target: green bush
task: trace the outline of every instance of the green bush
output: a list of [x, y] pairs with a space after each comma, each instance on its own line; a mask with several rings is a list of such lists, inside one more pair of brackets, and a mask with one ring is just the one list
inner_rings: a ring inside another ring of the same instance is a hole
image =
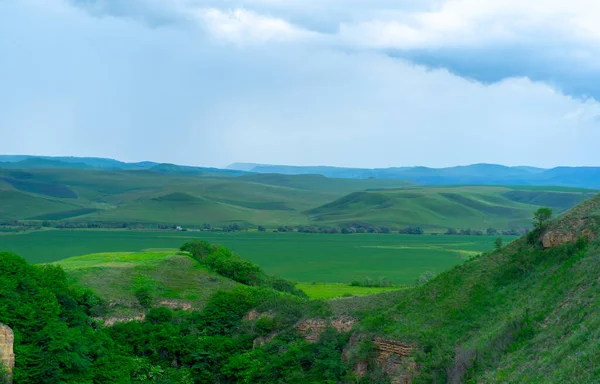
[[142, 287], [135, 290], [135, 297], [136, 297], [139, 303], [143, 308], [147, 309], [151, 307], [153, 303], [153, 300], [150, 289], [147, 287]]

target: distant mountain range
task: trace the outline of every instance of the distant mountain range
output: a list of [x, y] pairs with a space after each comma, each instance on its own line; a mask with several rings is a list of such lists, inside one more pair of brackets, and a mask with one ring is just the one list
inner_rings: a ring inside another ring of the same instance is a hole
[[518, 185], [563, 186], [587, 188], [600, 188], [600, 167], [559, 167], [547, 169], [523, 166], [511, 167], [493, 164], [477, 164], [444, 168], [412, 167], [401, 167], [369, 169], [365, 168], [348, 168], [325, 166], [298, 166], [272, 165], [245, 163], [234, 163], [227, 169], [256, 173], [267, 173], [293, 175], [308, 174], [318, 174], [334, 178], [347, 178], [366, 179], [370, 178], [383, 179], [402, 179], [424, 185]]
[[206, 167], [200, 167], [186, 166], [148, 161], [129, 163], [107, 158], [83, 157], [62, 157], [42, 156], [20, 155], [0, 155], [0, 169], [71, 169], [94, 170], [105, 170], [109, 171], [120, 170], [148, 170], [160, 173], [208, 175], [213, 174], [237, 176], [247, 174], [247, 172], [236, 170], [222, 169]]

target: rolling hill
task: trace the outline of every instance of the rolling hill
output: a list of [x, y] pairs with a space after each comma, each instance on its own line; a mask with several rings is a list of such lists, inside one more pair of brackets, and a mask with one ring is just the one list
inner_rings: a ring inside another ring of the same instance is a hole
[[121, 319], [134, 318], [142, 315], [144, 310], [136, 296], [136, 290], [145, 289], [154, 299], [155, 305], [181, 309], [201, 309], [215, 291], [235, 288], [238, 283], [212, 272], [185, 254], [178, 254], [177, 250], [167, 251], [134, 253], [130, 252], [95, 254], [69, 258], [57, 262], [68, 274], [73, 285], [92, 289], [109, 304], [110, 313], [106, 314], [106, 318]]
[[328, 179], [318, 175], [276, 177], [259, 175], [255, 178], [220, 176], [211, 175], [206, 177], [193, 174], [164, 173], [151, 170], [133, 171], [103, 171], [72, 169], [30, 169], [22, 170], [0, 169], [0, 190], [6, 196], [0, 202], [0, 220], [58, 220], [145, 223], [165, 223], [190, 226], [200, 226], [205, 223], [218, 225], [236, 222], [254, 226], [259, 224], [273, 226], [308, 223], [307, 217], [303, 212], [349, 193], [370, 188], [401, 187], [413, 184], [398, 180], [393, 181]]
[[261, 225], [272, 228], [304, 225], [341, 227], [355, 225], [384, 226], [394, 228], [409, 226], [421, 226], [429, 230], [442, 231], [450, 227], [484, 229], [490, 226], [500, 229], [529, 227], [531, 213], [540, 206], [547, 206], [560, 213], [594, 194], [593, 190], [562, 187], [528, 187], [467, 186], [425, 187], [401, 180], [389, 179], [338, 179], [315, 175], [246, 174], [237, 176], [226, 175], [164, 172], [150, 169], [133, 171], [129, 170], [54, 169], [0, 169], [0, 220], [40, 220], [87, 223], [123, 223], [149, 225], [166, 224], [200, 228], [206, 223], [216, 226], [220, 226], [236, 223], [246, 227]]
[[395, 227], [404, 225], [439, 230], [445, 228], [484, 228], [491, 227], [502, 229], [529, 227], [532, 212], [541, 206], [547, 206], [559, 213], [595, 195], [595, 191], [558, 188], [531, 188], [533, 189], [487, 186], [458, 186], [456, 187], [436, 187], [355, 192], [317, 208], [307, 211], [311, 221], [331, 225], [342, 225], [353, 222]]

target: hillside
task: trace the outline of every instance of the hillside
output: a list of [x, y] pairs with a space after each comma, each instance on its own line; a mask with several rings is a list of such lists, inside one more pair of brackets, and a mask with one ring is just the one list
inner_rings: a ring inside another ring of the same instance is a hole
[[441, 230], [447, 228], [483, 228], [492, 227], [501, 229], [529, 227], [532, 212], [541, 206], [551, 207], [558, 214], [595, 195], [592, 190], [585, 191], [561, 188], [494, 187], [490, 186], [460, 187], [435, 187], [398, 190], [381, 190], [353, 193], [327, 204], [307, 212], [312, 221], [329, 225], [338, 225], [346, 223], [359, 222], [391, 227], [417, 225], [427, 229]]
[[388, 372], [397, 377], [413, 377], [413, 383], [459, 383], [463, 382], [508, 383], [596, 383], [600, 378], [600, 347], [600, 315], [597, 310], [600, 300], [598, 293], [600, 267], [600, 196], [596, 196], [573, 209], [531, 236], [520, 239], [497, 251], [477, 257], [439, 276], [425, 285], [414, 290], [391, 293], [365, 299], [341, 299], [334, 302], [335, 313], [363, 317], [356, 332], [393, 340], [413, 350], [407, 357], [396, 355], [400, 361]]
[[592, 190], [563, 187], [501, 187], [483, 186], [461, 187], [422, 187], [406, 181], [391, 179], [336, 179], [318, 175], [296, 175], [256, 174], [234, 177], [227, 175], [162, 172], [171, 169], [163, 165], [155, 165], [146, 170], [28, 169], [0, 169], [0, 221], [25, 220], [58, 222], [100, 223], [154, 226], [164, 224], [200, 228], [206, 223], [217, 227], [237, 223], [245, 227], [265, 226], [269, 228], [306, 225], [341, 227], [352, 225], [381, 226], [392, 228], [417, 225], [434, 231], [444, 231], [449, 227], [485, 229], [490, 226], [500, 229], [511, 229], [529, 227], [529, 216], [538, 206], [548, 206], [559, 213], [594, 194]]
[[188, 256], [174, 250], [136, 253], [131, 252], [95, 254], [64, 259], [55, 264], [64, 268], [74, 285], [91, 289], [109, 304], [110, 310], [103, 316], [114, 319], [123, 319], [140, 317], [145, 311], [135, 293], [144, 289], [152, 299], [154, 304], [177, 309], [201, 309], [216, 290], [232, 289], [239, 284], [210, 271]]
[[220, 225], [235, 222], [253, 226], [261, 224], [273, 227], [291, 224], [308, 224], [307, 218], [303, 211], [328, 202], [350, 192], [373, 188], [407, 186], [406, 182], [399, 180], [355, 180], [331, 179], [316, 175], [308, 176], [289, 176], [283, 177], [258, 175], [258, 177], [200, 176], [196, 174], [163, 173], [159, 170], [127, 171], [103, 171], [72, 169], [34, 169], [18, 170], [0, 169], [0, 191], [7, 196], [0, 203], [0, 220], [68, 220], [86, 222], [164, 223], [200, 227], [205, 223]]

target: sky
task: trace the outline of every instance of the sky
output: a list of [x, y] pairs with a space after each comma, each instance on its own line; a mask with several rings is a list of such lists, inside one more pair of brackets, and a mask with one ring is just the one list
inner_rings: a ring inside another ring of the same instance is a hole
[[600, 8], [598, 0], [281, 0], [0, 0], [0, 153], [110, 157], [125, 161], [148, 160], [190, 165], [223, 167], [234, 162], [300, 165], [326, 165], [356, 167], [423, 166], [439, 167], [480, 163], [549, 167], [558, 166], [600, 165]]

